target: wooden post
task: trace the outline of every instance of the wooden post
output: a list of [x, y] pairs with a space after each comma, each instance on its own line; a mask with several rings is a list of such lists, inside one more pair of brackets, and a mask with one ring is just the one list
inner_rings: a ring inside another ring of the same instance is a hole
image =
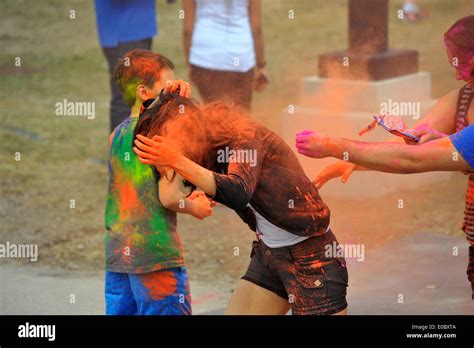
[[319, 55], [319, 76], [329, 78], [357, 79], [364, 80], [380, 80], [418, 72], [418, 52], [414, 50], [404, 50], [388, 49], [388, 0], [349, 0], [349, 36], [349, 46], [348, 50]]

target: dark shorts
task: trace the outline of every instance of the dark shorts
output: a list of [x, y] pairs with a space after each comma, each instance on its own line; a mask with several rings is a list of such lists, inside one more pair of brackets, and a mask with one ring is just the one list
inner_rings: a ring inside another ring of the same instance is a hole
[[279, 248], [269, 248], [261, 241], [254, 241], [251, 254], [251, 260], [247, 272], [242, 278], [259, 286], [271, 291], [290, 302], [293, 315], [329, 315], [342, 311], [347, 307], [346, 294], [346, 289], [348, 285], [348, 274], [344, 258], [325, 257], [326, 246], [337, 245], [337, 240], [330, 230], [323, 235], [312, 237], [302, 242], [292, 246]]

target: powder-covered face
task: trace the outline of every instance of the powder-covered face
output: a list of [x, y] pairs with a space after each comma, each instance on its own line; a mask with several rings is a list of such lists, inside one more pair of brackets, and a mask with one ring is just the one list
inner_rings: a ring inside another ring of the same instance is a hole
[[468, 57], [465, 55], [458, 55], [451, 49], [448, 46], [446, 49], [450, 65], [454, 67], [456, 72], [456, 79], [464, 81], [472, 84], [473, 80], [472, 72], [474, 61], [474, 56]]

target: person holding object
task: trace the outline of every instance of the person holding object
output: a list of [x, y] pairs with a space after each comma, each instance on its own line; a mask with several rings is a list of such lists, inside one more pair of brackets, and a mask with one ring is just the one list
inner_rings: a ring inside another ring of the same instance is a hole
[[[459, 20], [448, 29], [444, 35], [444, 40], [448, 58], [450, 63], [455, 69], [457, 80], [464, 81], [463, 87], [455, 89], [441, 98], [435, 105], [412, 129], [411, 133], [420, 138], [419, 144], [438, 138], [443, 135], [449, 135], [461, 130], [468, 125], [474, 122], [474, 103], [472, 103], [474, 83], [474, 15], [470, 15]], [[364, 170], [368, 169], [345, 161], [340, 161], [327, 167], [315, 178], [315, 182], [319, 189], [329, 180], [340, 177], [342, 182], [346, 182], [355, 170]], [[402, 141], [399, 137], [395, 141]], [[474, 189], [474, 176], [473, 178], [473, 191]], [[474, 224], [472, 230], [474, 234]]]
[[[374, 143], [355, 141], [346, 139], [332, 138], [322, 133], [311, 131], [304, 131], [296, 134], [296, 146], [299, 153], [312, 158], [320, 158], [333, 157], [343, 159], [347, 153], [350, 162], [374, 170], [391, 173], [407, 174], [434, 171], [460, 171], [464, 172], [474, 170], [474, 125], [470, 125], [461, 131], [450, 136], [444, 137], [416, 146], [395, 143], [381, 142], [372, 142]], [[472, 263], [474, 239], [468, 233], [467, 237], [470, 244], [470, 262], [468, 268], [468, 278], [471, 283], [474, 297], [474, 271]]]
[[183, 0], [184, 19], [183, 30], [183, 43], [191, 82], [195, 83], [204, 102], [222, 101], [233, 104], [247, 111], [251, 109], [252, 90], [260, 91], [264, 89], [268, 83], [264, 53], [264, 44], [261, 23], [261, 0], [217, 0], [213, 1], [199, 0]]
[[[418, 122], [410, 132], [420, 139], [419, 144], [423, 144], [431, 140], [458, 132], [474, 123], [474, 103], [472, 103], [474, 86], [474, 15], [469, 15], [457, 21], [444, 33], [444, 41], [449, 61], [456, 71], [456, 79], [464, 82], [463, 87], [454, 90], [442, 97], [423, 119]], [[469, 252], [470, 258], [468, 269], [468, 278], [473, 285], [474, 282], [474, 172], [468, 170], [468, 185], [466, 194], [464, 220], [462, 228], [465, 233], [470, 244]], [[341, 177], [341, 181], [345, 183], [355, 170], [370, 170], [363, 166], [344, 161], [339, 161], [325, 169], [313, 180], [319, 189], [328, 181], [334, 178]], [[418, 153], [425, 150], [416, 149], [413, 153]], [[460, 164], [448, 162], [451, 166]], [[413, 141], [406, 143], [414, 145]], [[396, 139], [401, 142], [401, 137]], [[379, 148], [384, 147], [381, 143]], [[403, 150], [408, 151], [408, 147]]]
[[346, 153], [350, 162], [373, 170], [391, 173], [407, 174], [434, 171], [468, 171], [474, 169], [474, 124], [457, 133], [416, 146], [401, 143], [377, 142], [366, 142], [330, 137], [323, 133], [306, 130], [296, 134], [296, 147], [299, 153], [312, 158], [320, 158], [333, 157], [342, 159]]

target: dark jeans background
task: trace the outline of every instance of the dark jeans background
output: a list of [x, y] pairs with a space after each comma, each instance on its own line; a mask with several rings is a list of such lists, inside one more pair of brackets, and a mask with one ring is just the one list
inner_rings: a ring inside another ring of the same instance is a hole
[[148, 38], [142, 40], [119, 43], [119, 45], [114, 47], [103, 47], [103, 51], [108, 63], [110, 79], [110, 87], [112, 96], [110, 106], [110, 131], [112, 132], [118, 124], [130, 114], [130, 107], [124, 102], [121, 91], [115, 81], [113, 74], [115, 65], [118, 59], [130, 50], [137, 49], [142, 49], [151, 50], [152, 38]]

